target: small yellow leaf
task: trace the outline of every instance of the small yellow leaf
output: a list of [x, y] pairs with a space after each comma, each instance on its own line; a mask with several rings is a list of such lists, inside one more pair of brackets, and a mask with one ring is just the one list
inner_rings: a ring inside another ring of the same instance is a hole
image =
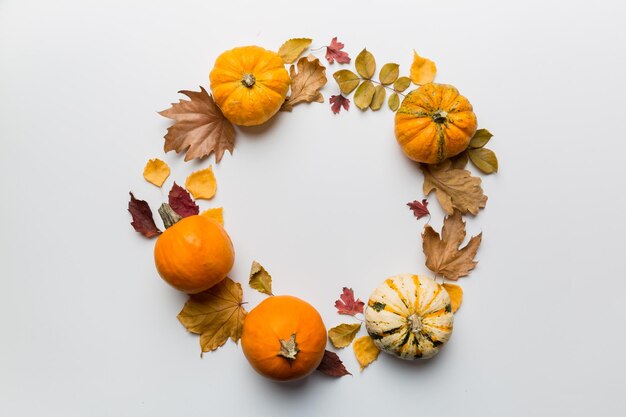
[[349, 324], [344, 323], [332, 328], [328, 331], [328, 335], [331, 342], [335, 348], [342, 348], [346, 347], [351, 343], [361, 327], [361, 323]]
[[371, 110], [375, 111], [379, 110], [382, 106], [384, 102], [386, 95], [386, 90], [384, 86], [382, 85], [378, 85], [375, 87], [375, 91], [372, 99], [370, 105]]
[[358, 362], [359, 362], [361, 371], [374, 361], [376, 360], [380, 352], [379, 348], [375, 344], [370, 336], [363, 336], [355, 341], [353, 344], [353, 348]]
[[485, 146], [489, 141], [493, 135], [486, 129], [478, 129], [475, 133], [470, 142], [469, 147], [472, 148], [481, 148]]
[[217, 221], [218, 222], [222, 225], [224, 225], [223, 214], [223, 209], [222, 207], [218, 207], [216, 208], [211, 208], [206, 210], [201, 213], [201, 215], [212, 219]]
[[255, 261], [253, 261], [250, 272], [249, 283], [250, 287], [260, 292], [265, 294], [272, 295], [272, 279], [270, 274], [266, 271], [262, 265]]
[[359, 84], [361, 79], [358, 75], [351, 71], [346, 69], [336, 71], [333, 76], [338, 84], [340, 89], [343, 94], [348, 94], [352, 92]]
[[400, 102], [399, 97], [397, 93], [392, 93], [394, 94], [391, 94], [388, 101], [388, 105], [391, 110], [395, 112], [399, 107]]
[[452, 313], [455, 313], [459, 308], [462, 303], [463, 291], [461, 287], [457, 285], [445, 283], [443, 286], [448, 293], [450, 298], [451, 303]]
[[426, 58], [419, 56], [415, 50], [413, 62], [410, 69], [410, 77], [413, 83], [420, 85], [426, 84], [431, 82], [434, 80], [436, 72], [436, 66], [434, 62]]
[[150, 159], [146, 165], [144, 169], [143, 174], [145, 180], [153, 184], [158, 187], [161, 187], [170, 174], [170, 169], [168, 165], [163, 161], [159, 159]]
[[468, 154], [469, 154], [469, 158], [476, 167], [486, 174], [494, 173], [498, 171], [498, 161], [496, 156], [494, 152], [489, 149], [483, 148], [479, 148], [475, 149], [469, 149]]
[[366, 110], [370, 105], [376, 90], [372, 82], [368, 80], [364, 80], [359, 86], [356, 90], [354, 94], [354, 102], [357, 107], [362, 110]]
[[363, 49], [356, 58], [355, 63], [355, 67], [359, 75], [366, 79], [371, 79], [375, 72], [376, 68], [376, 64], [374, 56], [370, 52], [365, 49]]
[[399, 75], [399, 65], [395, 63], [386, 63], [381, 69], [379, 75], [379, 79], [382, 85], [388, 85], [394, 83], [397, 79]]
[[307, 38], [293, 38], [288, 40], [279, 48], [278, 53], [282, 59], [285, 64], [292, 64], [310, 45], [313, 39]]
[[394, 82], [394, 89], [398, 92], [402, 92], [406, 90], [410, 85], [412, 80], [408, 77], [404, 76], [399, 78]]
[[211, 165], [209, 168], [197, 171], [194, 172], [187, 177], [185, 184], [185, 188], [192, 194], [195, 199], [211, 199], [215, 195], [217, 186], [216, 180]]

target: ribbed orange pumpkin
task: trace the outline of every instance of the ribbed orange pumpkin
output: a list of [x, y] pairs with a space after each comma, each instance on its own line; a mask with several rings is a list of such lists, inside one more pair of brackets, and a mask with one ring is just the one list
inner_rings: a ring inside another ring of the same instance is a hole
[[326, 329], [319, 313], [308, 303], [298, 298], [291, 296], [273, 296], [264, 300], [246, 316], [241, 339], [242, 349], [246, 357], [254, 369], [265, 377], [279, 381], [289, 381], [302, 378], [313, 372], [320, 364], [324, 355], [327, 339]]
[[466, 149], [477, 128], [477, 121], [472, 106], [464, 96], [460, 95], [457, 89], [450, 85], [428, 83], [409, 93], [403, 101], [395, 116], [395, 135], [405, 154], [414, 161], [430, 164], [435, 164], [460, 153]]
[[224, 279], [234, 264], [234, 250], [230, 238], [224, 229], [218, 222], [203, 215], [193, 215], [182, 219], [166, 229], [158, 238], [155, 245], [154, 256], [157, 269], [161, 277], [176, 289], [191, 294], [206, 290]]
[[262, 124], [271, 118], [281, 107], [287, 94], [290, 83], [289, 75], [280, 56], [276, 53], [257, 46], [246, 46], [232, 49], [221, 54], [217, 59], [209, 76], [211, 88], [215, 102], [219, 106], [226, 118], [236, 125], [251, 126]]

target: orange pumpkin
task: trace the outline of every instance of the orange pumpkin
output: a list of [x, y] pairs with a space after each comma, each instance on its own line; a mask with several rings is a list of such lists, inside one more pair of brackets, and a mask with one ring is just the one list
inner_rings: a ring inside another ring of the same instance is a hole
[[234, 264], [234, 250], [230, 238], [222, 226], [216, 221], [205, 216], [193, 215], [182, 219], [166, 229], [157, 239], [154, 252], [155, 263], [159, 274], [167, 282], [175, 288], [186, 293], [193, 294], [206, 290], [224, 279]]
[[428, 83], [409, 93], [403, 101], [395, 116], [395, 135], [405, 154], [414, 161], [430, 164], [435, 164], [460, 153], [466, 149], [477, 128], [477, 121], [472, 106], [464, 96], [460, 95], [457, 89], [450, 85]]
[[326, 329], [319, 313], [308, 303], [298, 298], [291, 296], [272, 296], [263, 301], [246, 316], [244, 323], [241, 340], [242, 350], [253, 368], [263, 376], [279, 381], [289, 381], [302, 378], [313, 372], [320, 364], [324, 355], [327, 337]]
[[290, 83], [289, 75], [280, 56], [276, 53], [257, 46], [246, 46], [232, 49], [221, 54], [217, 59], [209, 76], [211, 88], [215, 102], [220, 108], [227, 119], [236, 125], [251, 126], [262, 124], [272, 117], [280, 108], [284, 102]]

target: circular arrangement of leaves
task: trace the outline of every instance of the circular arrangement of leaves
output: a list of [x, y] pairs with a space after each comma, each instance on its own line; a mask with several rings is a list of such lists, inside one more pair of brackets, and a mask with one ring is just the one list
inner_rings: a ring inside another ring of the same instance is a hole
[[[471, 104], [451, 85], [435, 83], [436, 64], [414, 51], [409, 73], [401, 76], [399, 63], [389, 62], [379, 68], [373, 53], [364, 48], [354, 59], [354, 68], [342, 68], [333, 73], [339, 92], [328, 99], [333, 114], [349, 110], [352, 103], [362, 111], [378, 111], [386, 105], [395, 115], [395, 136], [406, 156], [418, 163], [423, 174], [423, 198], [406, 203], [416, 219], [430, 218], [427, 196], [433, 192], [446, 215], [440, 233], [426, 222], [421, 236], [426, 265], [434, 274], [433, 278], [409, 274], [389, 277], [374, 291], [366, 303], [356, 298], [352, 289], [344, 287], [335, 305], [338, 313], [354, 317], [354, 323], [344, 323], [327, 330], [328, 339], [336, 350], [352, 345], [362, 371], [384, 351], [404, 359], [431, 358], [451, 336], [454, 315], [461, 305], [463, 292], [460, 286], [450, 283], [468, 275], [478, 263], [475, 259], [483, 234], [471, 237], [463, 246], [466, 236], [464, 214], [477, 215], [488, 201], [480, 182], [466, 167], [470, 161], [483, 175], [498, 172], [498, 162], [494, 152], [485, 147], [492, 137], [488, 130], [478, 128]], [[256, 327], [278, 315], [283, 322], [271, 324], [285, 332], [284, 336], [268, 338], [264, 332], [247, 328], [242, 286], [226, 276], [233, 263], [234, 251], [223, 226], [222, 207], [214, 207], [201, 212], [196, 200], [213, 198], [217, 189], [215, 176], [210, 166], [189, 175], [183, 188], [175, 183], [158, 211], [166, 230], [162, 231], [156, 224], [149, 204], [130, 193], [129, 209], [134, 229], [148, 238], [170, 239], [168, 250], [185, 261], [155, 252], [158, 271], [164, 280], [190, 296], [177, 317], [189, 332], [199, 334], [202, 352], [214, 351], [231, 339], [236, 343], [244, 336], [245, 353], [253, 367], [263, 375], [280, 380], [288, 380], [305, 376], [315, 369], [334, 377], [350, 374], [336, 353], [323, 347], [309, 356], [307, 335], [300, 336], [289, 321], [289, 311], [273, 312], [264, 305], [263, 315], [271, 314], [269, 319], [254, 319]], [[165, 135], [164, 152], [185, 153], [185, 160], [204, 159], [214, 153], [216, 164], [221, 161], [225, 151], [233, 152], [238, 125], [262, 124], [280, 111], [291, 112], [299, 103], [326, 102], [320, 90], [327, 84], [326, 68], [314, 53], [323, 52], [328, 65], [349, 65], [353, 60], [335, 36], [328, 45], [313, 50], [310, 38], [290, 38], [275, 53], [256, 46], [236, 48], [221, 54], [211, 72], [211, 94], [201, 86], [199, 91], [180, 90], [189, 100], [182, 99], [159, 114], [175, 121]], [[271, 276], [260, 263], [253, 261], [249, 277], [250, 287], [272, 297], [284, 298], [274, 304], [295, 305], [316, 313], [305, 301], [273, 294]], [[160, 188], [171, 173], [168, 165], [159, 159], [152, 159], [144, 167], [144, 179]], [[197, 216], [204, 218], [196, 224], [209, 224], [213, 228], [208, 238], [192, 229], [177, 242], [169, 231]], [[193, 255], [185, 241], [210, 239], [208, 246], [193, 247]], [[308, 362], [297, 375], [292, 371], [305, 361], [305, 354]], [[251, 311], [261, 318], [260, 310], [263, 302]], [[297, 326], [306, 327], [318, 318], [313, 318]], [[203, 274], [211, 275], [211, 281], [203, 282]], [[263, 368], [264, 360], [273, 363], [268, 369]], [[364, 326], [367, 334], [357, 338]], [[267, 342], [267, 352], [260, 347]]]

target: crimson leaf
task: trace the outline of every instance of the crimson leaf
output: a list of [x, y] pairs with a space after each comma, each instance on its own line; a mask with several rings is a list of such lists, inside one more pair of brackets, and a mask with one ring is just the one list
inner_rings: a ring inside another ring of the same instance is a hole
[[128, 211], [131, 213], [133, 220], [131, 224], [136, 231], [149, 238], [152, 238], [161, 234], [162, 233], [157, 227], [154, 221], [151, 209], [146, 201], [136, 199], [130, 191], [130, 200], [128, 206]]
[[331, 65], [335, 60], [339, 63], [350, 63], [350, 58], [346, 52], [340, 50], [344, 47], [343, 43], [337, 41], [337, 37], [334, 37], [331, 41], [330, 45], [326, 47], [327, 49], [326, 58]]
[[349, 109], [350, 101], [350, 100], [342, 95], [332, 95], [329, 100], [331, 104], [331, 109], [335, 115], [336, 114], [339, 113], [342, 107], [347, 111]]
[[364, 302], [359, 299], [355, 300], [353, 290], [350, 288], [344, 287], [340, 299], [335, 302], [335, 306], [337, 309], [339, 314], [354, 315], [358, 313], [363, 313], [364, 306]]
[[329, 376], [334, 377], [341, 377], [347, 375], [351, 375], [345, 367], [337, 354], [331, 351], [325, 350], [324, 355], [322, 361], [318, 367], [317, 370]]
[[169, 204], [172, 209], [183, 218], [186, 217], [199, 214], [199, 208], [190, 195], [188, 191], [174, 182], [174, 184], [171, 189], [168, 196]]
[[417, 200], [415, 200], [412, 202], [407, 203], [407, 205], [413, 212], [417, 220], [418, 219], [430, 215], [430, 213], [427, 207], [428, 203], [427, 199], [423, 199], [421, 203]]

